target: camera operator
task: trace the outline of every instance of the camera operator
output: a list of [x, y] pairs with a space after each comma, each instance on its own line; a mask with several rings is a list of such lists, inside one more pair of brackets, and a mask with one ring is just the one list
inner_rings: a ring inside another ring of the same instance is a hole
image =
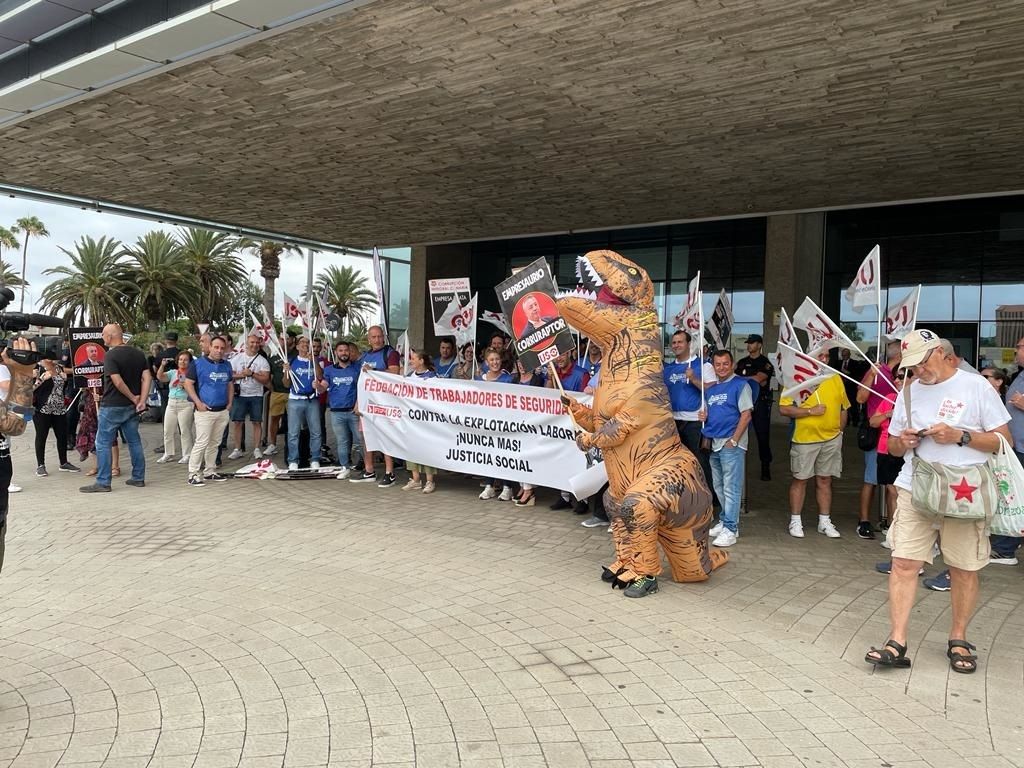
[[[10, 438], [23, 434], [27, 426], [27, 419], [33, 414], [31, 405], [33, 390], [34, 366], [19, 363], [9, 358], [7, 347], [0, 355], [0, 361], [6, 365], [11, 374], [10, 390], [7, 397], [0, 405], [0, 569], [2, 569], [4, 554], [4, 544], [7, 526], [8, 498], [8, 489], [12, 476], [12, 463], [10, 455]], [[33, 347], [27, 339], [15, 339], [10, 346], [15, 350], [29, 350]]]
[[35, 430], [35, 450], [37, 462], [36, 477], [49, 476], [45, 464], [46, 441], [52, 428], [56, 439], [59, 462], [59, 470], [65, 472], [80, 472], [79, 468], [68, 461], [67, 453], [68, 433], [67, 408], [65, 394], [68, 378], [62, 366], [52, 360], [44, 359], [39, 362], [39, 371], [34, 386], [33, 405], [35, 412], [33, 419]]

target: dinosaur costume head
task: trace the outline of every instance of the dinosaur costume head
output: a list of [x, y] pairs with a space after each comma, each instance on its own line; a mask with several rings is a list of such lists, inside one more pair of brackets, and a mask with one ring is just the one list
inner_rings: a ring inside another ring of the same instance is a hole
[[577, 258], [576, 269], [578, 285], [575, 289], [558, 293], [558, 303], [560, 311], [569, 323], [603, 346], [609, 343], [629, 325], [653, 323], [651, 329], [657, 331], [657, 320], [654, 307], [654, 288], [645, 270], [612, 250], [591, 251]]

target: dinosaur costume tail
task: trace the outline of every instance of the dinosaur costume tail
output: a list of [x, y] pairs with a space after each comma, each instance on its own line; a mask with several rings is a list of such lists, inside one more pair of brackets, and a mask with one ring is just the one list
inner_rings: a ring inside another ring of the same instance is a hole
[[668, 560], [674, 582], [698, 582], [708, 580], [712, 571], [724, 565], [728, 560], [728, 552], [708, 546], [707, 531], [713, 519], [713, 513], [710, 506], [693, 527], [670, 527], [663, 525], [658, 528], [658, 540]]

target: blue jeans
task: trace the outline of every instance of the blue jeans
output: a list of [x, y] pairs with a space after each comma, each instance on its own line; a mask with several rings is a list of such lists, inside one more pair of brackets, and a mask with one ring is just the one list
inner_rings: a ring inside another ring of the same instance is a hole
[[318, 399], [301, 400], [289, 398], [287, 405], [288, 426], [287, 445], [287, 462], [290, 464], [299, 462], [299, 436], [303, 420], [309, 431], [310, 447], [310, 462], [317, 462], [321, 461], [322, 435], [320, 421], [320, 409]]
[[745, 472], [745, 451], [741, 448], [727, 445], [709, 455], [714, 488], [721, 504], [721, 513], [720, 520], [726, 529], [734, 533], [738, 532], [739, 511]]
[[97, 467], [96, 484], [107, 487], [111, 486], [112, 445], [119, 429], [129, 449], [132, 466], [132, 480], [143, 481], [145, 477], [145, 453], [138, 429], [138, 421], [134, 406], [99, 407], [95, 448], [97, 459]]
[[[333, 433], [335, 437], [337, 462], [341, 466], [350, 466], [348, 465], [362, 466], [363, 447], [361, 434], [358, 427], [358, 416], [350, 411], [335, 411], [330, 413]], [[355, 461], [350, 461], [350, 451], [354, 444], [357, 455]]]

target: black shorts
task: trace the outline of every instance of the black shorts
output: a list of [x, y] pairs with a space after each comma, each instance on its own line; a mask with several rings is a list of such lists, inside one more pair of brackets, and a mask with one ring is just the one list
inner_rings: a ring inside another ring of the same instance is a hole
[[893, 485], [903, 466], [904, 462], [904, 457], [896, 457], [889, 454], [878, 453], [877, 458], [877, 481], [878, 485]]

